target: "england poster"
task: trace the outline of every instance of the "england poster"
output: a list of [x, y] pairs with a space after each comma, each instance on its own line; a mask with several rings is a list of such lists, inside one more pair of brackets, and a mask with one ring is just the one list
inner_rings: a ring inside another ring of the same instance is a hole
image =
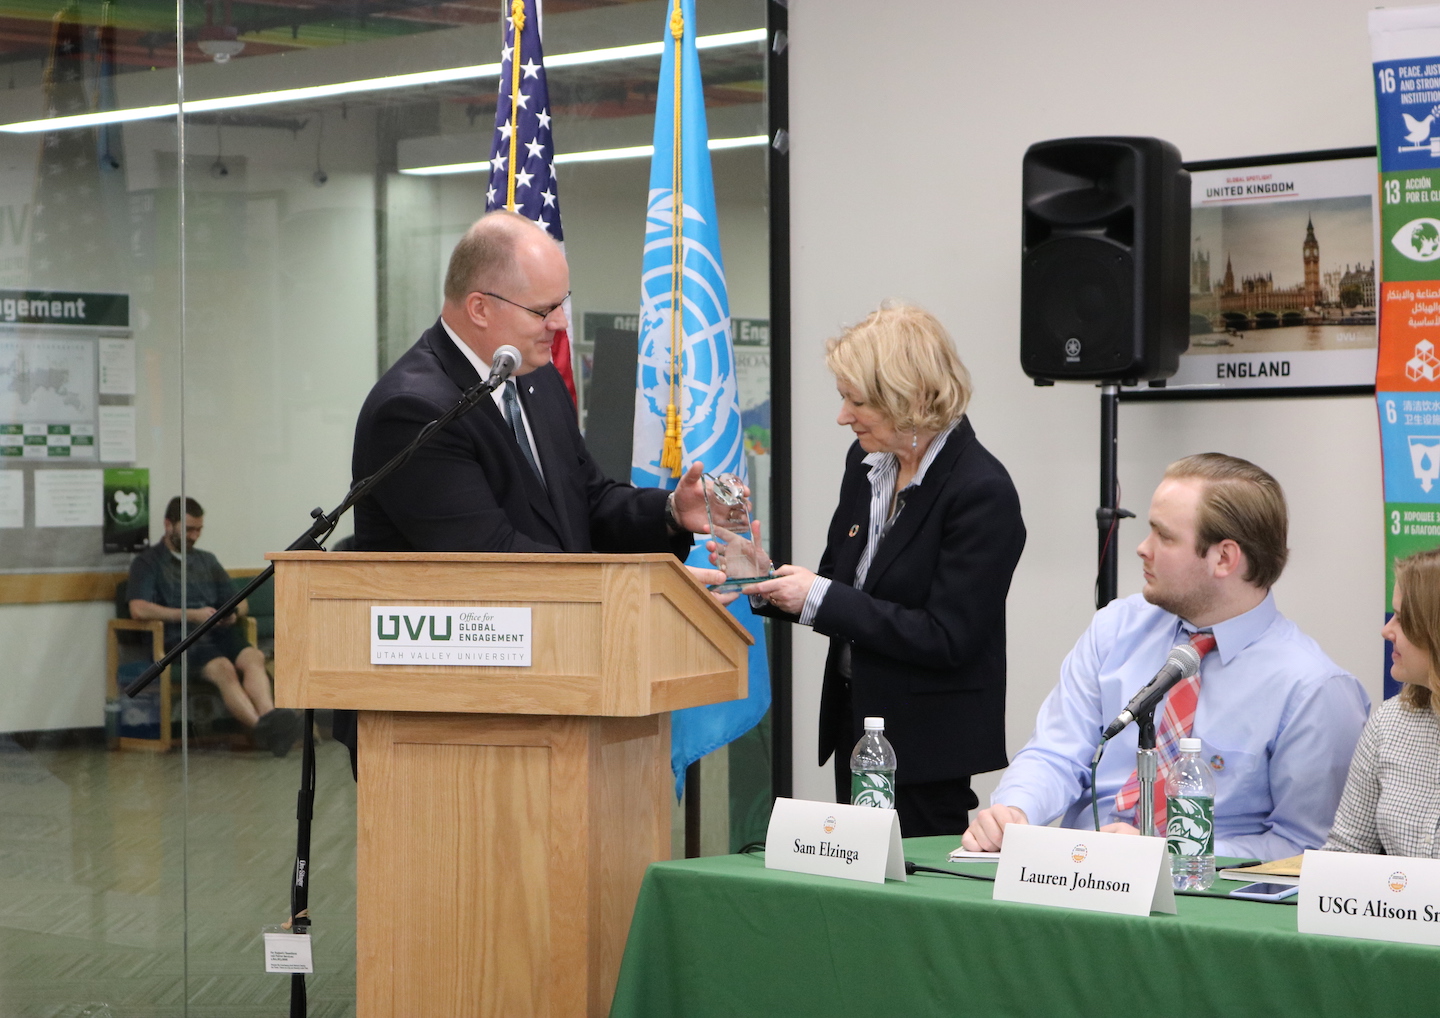
[[1374, 385], [1377, 341], [1375, 157], [1308, 159], [1262, 165], [1200, 165], [1192, 169], [1192, 223], [1190, 247], [1190, 345], [1166, 391], [1193, 394], [1231, 390], [1369, 389]]

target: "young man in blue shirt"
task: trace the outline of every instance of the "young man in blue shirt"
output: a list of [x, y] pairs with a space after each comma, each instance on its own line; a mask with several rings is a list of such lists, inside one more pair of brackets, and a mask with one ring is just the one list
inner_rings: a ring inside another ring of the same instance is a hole
[[[1288, 518], [1283, 492], [1270, 474], [1242, 459], [1208, 452], [1172, 463], [1151, 502], [1148, 535], [1139, 547], [1145, 583], [1142, 594], [1114, 601], [1099, 612], [1062, 665], [1060, 682], [1041, 706], [1033, 736], [1012, 762], [993, 795], [991, 806], [977, 813], [962, 842], [971, 851], [999, 851], [1008, 823], [1049, 823], [1059, 816], [1066, 827], [1092, 827], [1089, 765], [1103, 729], [1164, 664], [1170, 649], [1200, 629], [1213, 632], [1217, 646], [1201, 663], [1199, 695], [1190, 736], [1199, 738], [1216, 777], [1215, 830], [1217, 854], [1276, 859], [1324, 844], [1370, 702], [1361, 685], [1277, 610], [1271, 588], [1285, 566]], [[1102, 830], [1137, 834], [1134, 805], [1116, 810], [1116, 796], [1134, 771], [1138, 732], [1133, 724], [1109, 742], [1096, 779]]]

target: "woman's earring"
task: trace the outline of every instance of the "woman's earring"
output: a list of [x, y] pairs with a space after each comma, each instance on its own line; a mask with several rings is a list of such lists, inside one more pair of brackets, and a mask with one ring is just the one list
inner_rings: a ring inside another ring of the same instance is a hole
[[912, 451], [918, 448], [918, 428], [912, 428]]

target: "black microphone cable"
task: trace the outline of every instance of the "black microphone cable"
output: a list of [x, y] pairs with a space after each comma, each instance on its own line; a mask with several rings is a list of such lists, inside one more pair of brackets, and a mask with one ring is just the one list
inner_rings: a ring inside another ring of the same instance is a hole
[[986, 882], [995, 882], [995, 877], [958, 871], [936, 867], [932, 867], [906, 861], [905, 868], [907, 875], [914, 875], [918, 873], [923, 873], [945, 875]]

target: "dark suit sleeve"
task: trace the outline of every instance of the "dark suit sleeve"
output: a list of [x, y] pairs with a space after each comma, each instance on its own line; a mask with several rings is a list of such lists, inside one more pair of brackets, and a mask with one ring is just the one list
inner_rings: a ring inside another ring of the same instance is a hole
[[968, 666], [985, 653], [993, 633], [1004, 626], [1005, 603], [1011, 578], [1023, 546], [1025, 534], [1017, 495], [1009, 478], [1002, 473], [987, 472], [961, 481], [956, 491], [931, 510], [945, 513], [938, 559], [920, 605], [912, 607], [879, 598], [840, 582], [833, 582], [816, 615], [814, 630], [825, 635], [842, 637], [860, 648], [900, 662], [945, 671], [947, 686], [965, 682]]
[[[511, 552], [559, 552], [561, 548], [540, 542], [516, 530], [497, 501], [477, 455], [474, 440], [456, 425], [431, 437], [409, 460], [378, 487], [373, 496], [410, 545], [421, 550]], [[394, 393], [376, 408], [374, 425], [369, 429], [367, 456], [372, 469], [385, 462], [407, 445], [425, 424], [449, 410], [411, 392]]]
[[652, 488], [637, 488], [605, 478], [593, 461], [588, 461], [594, 476], [587, 487], [591, 494], [591, 538], [593, 547], [598, 551], [669, 552], [684, 560], [693, 544], [694, 536], [686, 532], [672, 536], [666, 524], [665, 504], [669, 491]]
[[563, 426], [567, 442], [575, 458], [574, 467], [588, 510], [591, 547], [598, 552], [671, 552], [683, 560], [692, 546], [693, 536], [687, 533], [672, 536], [666, 524], [665, 503], [669, 493], [664, 489], [640, 488], [607, 477], [590, 454], [579, 431], [575, 407], [557, 376], [549, 388], [558, 406], [551, 405], [547, 425]]

